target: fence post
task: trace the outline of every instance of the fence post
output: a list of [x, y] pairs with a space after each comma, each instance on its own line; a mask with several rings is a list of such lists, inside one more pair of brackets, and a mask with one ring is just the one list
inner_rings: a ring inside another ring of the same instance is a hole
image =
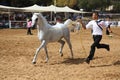
[[11, 30], [11, 20], [9, 20], [9, 27]]

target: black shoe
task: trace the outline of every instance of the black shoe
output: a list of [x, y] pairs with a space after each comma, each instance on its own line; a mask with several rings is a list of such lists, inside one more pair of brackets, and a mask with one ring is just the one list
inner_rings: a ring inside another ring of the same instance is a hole
[[84, 61], [88, 64], [90, 63], [90, 59], [88, 58]]
[[110, 49], [109, 44], [106, 49], [108, 50], [106, 51], [110, 51]]

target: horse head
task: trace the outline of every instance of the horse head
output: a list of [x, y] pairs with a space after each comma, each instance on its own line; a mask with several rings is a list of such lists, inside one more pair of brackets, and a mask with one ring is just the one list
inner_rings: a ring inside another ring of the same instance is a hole
[[38, 18], [38, 13], [34, 13], [32, 17], [32, 26], [35, 26], [37, 22]]
[[34, 13], [32, 17], [32, 26], [35, 26], [36, 24], [40, 26], [40, 27], [45, 26], [46, 26], [47, 22], [47, 21], [43, 16], [41, 13]]

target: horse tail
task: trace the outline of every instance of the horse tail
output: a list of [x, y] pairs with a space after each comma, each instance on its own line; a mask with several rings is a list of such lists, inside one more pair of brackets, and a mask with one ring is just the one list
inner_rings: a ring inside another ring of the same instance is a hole
[[72, 21], [71, 19], [67, 19], [64, 23], [65, 26], [69, 25]]
[[65, 26], [68, 27], [69, 31], [70, 30], [74, 29], [75, 23], [75, 22], [70, 19], [67, 19], [64, 23]]

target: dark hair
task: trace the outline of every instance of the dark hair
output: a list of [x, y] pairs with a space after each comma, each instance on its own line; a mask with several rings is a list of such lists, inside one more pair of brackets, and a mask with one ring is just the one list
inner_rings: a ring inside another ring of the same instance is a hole
[[32, 21], [31, 17], [28, 21]]
[[99, 15], [100, 14], [96, 11], [93, 11], [95, 12], [91, 12], [97, 15], [98, 17]]
[[110, 16], [108, 15], [105, 17], [110, 19]]
[[59, 16], [56, 16], [56, 20], [61, 20], [63, 19]]

